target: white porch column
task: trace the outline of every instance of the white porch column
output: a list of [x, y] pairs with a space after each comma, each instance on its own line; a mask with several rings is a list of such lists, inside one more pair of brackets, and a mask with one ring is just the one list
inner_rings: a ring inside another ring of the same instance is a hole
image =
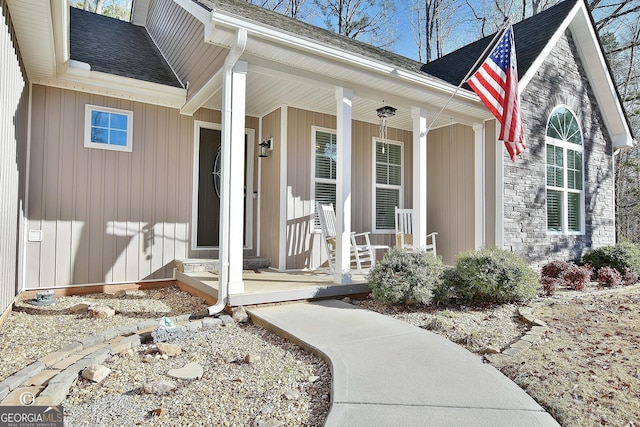
[[246, 61], [238, 61], [233, 68], [232, 73], [231, 92], [231, 129], [229, 189], [229, 234], [229, 294], [244, 293], [244, 284], [242, 279], [243, 265], [244, 225], [244, 215], [245, 147], [245, 114], [246, 92], [246, 76], [248, 65]]
[[498, 248], [504, 248], [504, 152], [505, 150], [503, 142], [498, 140], [500, 125], [497, 120], [494, 120], [495, 132], [496, 137], [494, 141], [496, 145], [495, 153], [496, 157], [496, 176], [495, 189], [496, 193], [495, 232], [495, 246]]
[[428, 132], [427, 123], [427, 110], [417, 107], [412, 107], [413, 129], [413, 234], [414, 245], [418, 247], [423, 247], [426, 245], [427, 227], [427, 136]]
[[483, 124], [473, 125], [474, 139], [474, 226], [475, 232], [474, 243], [474, 247], [478, 249], [484, 246], [486, 242], [485, 232], [485, 214], [486, 210], [485, 203], [485, 151], [484, 128]]
[[350, 284], [352, 280], [350, 269], [351, 200], [351, 160], [352, 146], [351, 135], [352, 105], [353, 91], [346, 88], [336, 88], [337, 112], [337, 129], [336, 140], [337, 146], [336, 193], [337, 247], [334, 277], [334, 282], [338, 284]]

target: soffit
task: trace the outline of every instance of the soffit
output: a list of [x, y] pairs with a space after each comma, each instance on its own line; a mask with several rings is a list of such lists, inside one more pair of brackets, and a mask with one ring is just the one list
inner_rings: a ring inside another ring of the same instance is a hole
[[45, 8], [42, 0], [7, 0], [22, 59], [30, 82], [42, 78], [48, 78], [56, 74], [56, 61], [51, 8], [49, 6], [50, 2], [45, 2]]
[[[375, 110], [384, 104], [399, 108], [396, 116], [388, 121], [390, 126], [410, 131], [413, 127], [411, 107], [418, 107], [428, 110], [427, 122], [434, 128], [457, 122], [468, 124], [480, 123], [490, 115], [474, 94], [462, 88], [454, 99], [450, 100], [455, 87], [443, 81], [393, 68], [379, 71], [354, 62], [330, 60], [324, 57], [250, 37], [245, 52], [241, 59], [247, 61], [250, 67], [247, 76], [247, 114], [260, 117], [283, 104], [329, 114], [336, 114], [335, 90], [338, 86], [353, 89], [354, 97], [352, 115], [355, 120], [377, 123], [378, 119]], [[211, 108], [221, 108], [221, 97], [218, 92], [205, 105]], [[445, 105], [447, 109], [440, 115], [436, 123], [431, 122]], [[438, 90], [424, 83], [430, 79]]]

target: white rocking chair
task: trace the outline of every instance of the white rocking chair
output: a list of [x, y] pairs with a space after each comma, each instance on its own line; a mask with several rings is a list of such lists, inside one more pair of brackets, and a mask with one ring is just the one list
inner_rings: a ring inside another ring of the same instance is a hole
[[[413, 242], [413, 209], [400, 209], [395, 206], [395, 222], [396, 244], [402, 248], [408, 250], [415, 250], [416, 248]], [[433, 232], [427, 235], [427, 244], [419, 248], [424, 250], [431, 251], [435, 257], [437, 256], [436, 247], [436, 238], [437, 232]]]
[[[318, 202], [316, 212], [320, 222], [323, 240], [327, 251], [330, 270], [334, 272], [335, 266], [337, 241], [336, 224], [336, 215], [332, 204], [322, 204]], [[367, 264], [372, 268], [375, 261], [375, 253], [370, 243], [369, 232], [358, 233], [352, 232], [351, 235], [350, 252], [351, 258], [350, 265], [354, 264], [358, 271], [363, 271], [363, 265]]]

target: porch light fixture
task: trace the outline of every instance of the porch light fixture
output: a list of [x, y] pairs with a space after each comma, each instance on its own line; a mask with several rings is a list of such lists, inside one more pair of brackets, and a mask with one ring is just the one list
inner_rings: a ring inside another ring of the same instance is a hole
[[268, 158], [269, 156], [269, 151], [273, 151], [273, 138], [267, 138], [269, 139], [264, 139], [258, 144], [259, 148], [259, 152], [258, 157], [263, 158]]
[[[385, 144], [387, 140], [387, 118], [395, 116], [397, 109], [393, 107], [384, 105], [376, 110], [379, 121], [380, 138]], [[382, 152], [384, 155], [384, 144], [383, 145]]]

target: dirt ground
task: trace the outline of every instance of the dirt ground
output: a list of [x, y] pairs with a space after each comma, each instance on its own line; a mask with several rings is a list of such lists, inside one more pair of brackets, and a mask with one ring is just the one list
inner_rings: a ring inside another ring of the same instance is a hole
[[589, 287], [586, 292], [562, 291], [552, 297], [542, 298], [533, 303], [535, 317], [548, 323], [547, 335], [529, 350], [514, 357], [501, 357], [491, 358], [493, 364], [524, 389], [552, 414], [562, 426], [640, 426], [640, 283], [632, 286], [606, 290]]

